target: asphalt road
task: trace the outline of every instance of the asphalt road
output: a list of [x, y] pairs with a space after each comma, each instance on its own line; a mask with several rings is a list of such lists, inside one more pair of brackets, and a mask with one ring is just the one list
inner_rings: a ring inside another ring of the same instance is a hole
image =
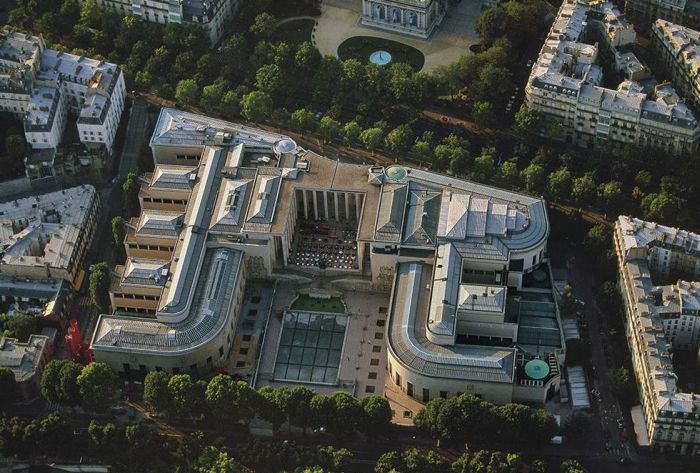
[[[122, 199], [121, 184], [128, 174], [133, 171], [137, 172], [139, 153], [149, 131], [148, 120], [148, 103], [138, 98], [133, 101], [129, 114], [124, 146], [119, 161], [119, 171], [117, 175], [108, 185], [98, 189], [102, 205], [102, 211], [96, 233], [84, 264], [86, 268], [100, 261], [106, 261], [110, 267], [114, 266], [114, 254], [110, 223], [113, 217], [121, 213], [122, 205]], [[83, 339], [89, 344], [98, 316], [98, 308], [91, 303], [88, 297], [80, 297], [78, 301], [79, 307], [76, 312], [81, 329]]]
[[[610, 391], [608, 380], [609, 370], [615, 367], [609, 365], [609, 360], [614, 362], [607, 338], [608, 326], [605, 319], [599, 312], [594, 303], [595, 292], [593, 276], [595, 269], [590, 266], [590, 261], [583, 255], [579, 254], [569, 260], [568, 265], [569, 278], [573, 284], [575, 295], [587, 303], [584, 309], [584, 319], [588, 325], [588, 330], [591, 347], [591, 362], [592, 372], [588, 380], [590, 390], [597, 389], [598, 396], [591, 394], [591, 401], [600, 421], [600, 432], [606, 442], [606, 449], [608, 453], [619, 457], [627, 456], [637, 459], [634, 446], [631, 442], [631, 438], [634, 434], [633, 427], [621, 410], [619, 404]], [[624, 426], [622, 430], [618, 426], [618, 419], [623, 419]], [[627, 440], [623, 440], [626, 434]]]

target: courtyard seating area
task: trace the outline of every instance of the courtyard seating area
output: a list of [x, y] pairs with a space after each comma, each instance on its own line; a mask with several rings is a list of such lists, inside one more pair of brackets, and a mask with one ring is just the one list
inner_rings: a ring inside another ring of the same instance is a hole
[[314, 267], [322, 269], [344, 269], [351, 270], [359, 268], [357, 252], [356, 233], [356, 226], [349, 224], [337, 224], [309, 222], [299, 222], [300, 229], [293, 240], [291, 253], [288, 259], [288, 264], [304, 267]]

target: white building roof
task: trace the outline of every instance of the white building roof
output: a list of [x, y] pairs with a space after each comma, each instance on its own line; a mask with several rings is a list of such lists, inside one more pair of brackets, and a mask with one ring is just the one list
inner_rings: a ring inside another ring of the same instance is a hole
[[30, 266], [41, 266], [48, 265], [54, 268], [67, 268], [80, 234], [87, 225], [87, 219], [97, 197], [95, 189], [90, 184], [0, 204], [0, 264], [6, 264]]

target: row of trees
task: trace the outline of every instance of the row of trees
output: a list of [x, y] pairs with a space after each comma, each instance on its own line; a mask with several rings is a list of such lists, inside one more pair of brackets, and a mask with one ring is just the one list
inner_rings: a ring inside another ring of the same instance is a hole
[[144, 380], [144, 401], [149, 409], [179, 418], [205, 416], [211, 423], [223, 426], [239, 423], [248, 423], [256, 416], [271, 423], [275, 431], [285, 424], [293, 425], [303, 429], [323, 427], [338, 435], [361, 431], [369, 435], [388, 433], [392, 416], [390, 407], [385, 398], [374, 396], [367, 397], [360, 401], [345, 392], [338, 392], [330, 396], [325, 396], [302, 386], [276, 389], [264, 387], [257, 391], [242, 381], [237, 381], [226, 375], [217, 375], [208, 382], [192, 380], [189, 375], [172, 375], [162, 372], [150, 372]]
[[94, 412], [103, 412], [111, 406], [115, 398], [114, 392], [116, 377], [114, 373], [108, 365], [94, 362], [85, 366], [66, 360], [52, 360], [45, 366], [40, 383], [41, 393], [48, 402], [74, 407], [79, 406]]
[[[422, 473], [426, 472], [437, 473], [545, 473], [549, 470], [542, 460], [526, 461], [518, 454], [497, 451], [479, 450], [462, 454], [456, 461], [451, 464], [443, 457], [433, 451], [426, 451], [413, 448], [402, 452], [391, 451], [383, 454], [378, 461], [374, 469], [375, 473], [390, 473], [394, 472], [409, 473]], [[560, 473], [586, 473], [583, 468], [576, 460], [566, 460], [560, 464]]]
[[508, 449], [518, 449], [522, 447], [536, 448], [547, 445], [552, 437], [557, 433], [558, 427], [554, 416], [545, 410], [531, 408], [521, 404], [510, 403], [503, 405], [495, 405], [467, 393], [456, 397], [447, 399], [438, 398], [430, 401], [414, 418], [414, 423], [418, 429], [438, 439], [455, 444], [467, 444], [471, 448], [498, 446]]

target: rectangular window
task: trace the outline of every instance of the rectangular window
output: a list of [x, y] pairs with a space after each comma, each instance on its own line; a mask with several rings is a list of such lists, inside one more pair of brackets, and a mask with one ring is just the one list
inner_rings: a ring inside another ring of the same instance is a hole
[[446, 399], [447, 399], [447, 395], [448, 395], [447, 391], [440, 391], [440, 394], [439, 394], [441, 398]]
[[429, 402], [430, 398], [430, 394], [429, 389], [424, 388], [423, 390], [422, 397], [422, 401], [426, 403]]
[[412, 383], [408, 382], [407, 385], [407, 394], [412, 397], [414, 394], [414, 387]]

